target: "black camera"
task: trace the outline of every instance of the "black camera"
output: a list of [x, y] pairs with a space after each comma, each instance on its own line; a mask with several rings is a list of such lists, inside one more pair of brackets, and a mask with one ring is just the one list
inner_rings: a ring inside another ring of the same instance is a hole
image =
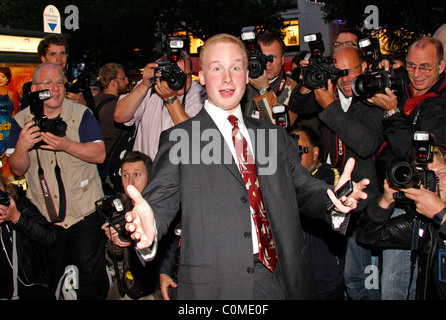
[[[104, 223], [108, 222], [110, 227], [113, 227], [118, 233], [120, 240], [127, 242], [131, 242], [130, 236], [128, 232], [125, 228], [126, 221], [125, 216], [126, 211], [123, 203], [118, 195], [111, 195], [103, 198], [95, 202], [96, 209], [102, 219]], [[117, 224], [120, 227], [116, 227]]]
[[254, 79], [259, 77], [263, 74], [267, 67], [267, 62], [273, 62], [273, 55], [266, 56], [262, 51], [260, 46], [257, 41], [257, 36], [254, 26], [250, 26], [242, 28], [241, 38], [245, 44], [247, 49], [248, 57], [248, 63], [249, 77]]
[[[439, 180], [434, 171], [428, 169], [428, 164], [432, 162], [433, 154], [433, 137], [428, 132], [422, 131], [416, 131], [414, 135], [413, 143], [416, 148], [415, 163], [402, 159], [395, 159], [391, 164], [387, 170], [387, 178], [390, 186], [398, 188], [418, 188], [422, 185], [428, 190], [437, 193]], [[403, 192], [398, 192], [394, 194], [395, 200], [405, 203], [413, 203], [412, 201], [406, 198]]]
[[382, 67], [378, 66], [382, 60], [382, 57], [379, 46], [379, 41], [374, 38], [366, 38], [359, 41], [359, 46], [363, 51], [363, 55], [364, 59], [367, 63], [367, 68], [365, 72], [354, 79], [352, 83], [352, 90], [355, 95], [367, 99], [372, 97], [378, 93], [384, 93], [386, 87], [390, 88], [396, 96], [401, 97], [404, 91], [404, 82], [402, 78], [395, 77], [393, 73], [393, 68], [391, 71], [387, 71]]
[[[157, 78], [161, 81], [166, 81], [170, 89], [177, 91], [184, 87], [187, 81], [187, 77], [183, 70], [181, 70], [177, 64], [180, 57], [181, 51], [184, 46], [182, 38], [174, 38], [172, 37], [168, 39], [167, 56], [170, 61], [157, 62], [158, 66], [154, 70], [155, 75], [152, 79], [152, 83], [155, 84]], [[156, 74], [160, 73], [162, 75], [158, 77], [156, 75]]]
[[66, 136], [67, 125], [63, 119], [59, 118], [52, 119], [48, 119], [43, 110], [43, 102], [51, 97], [51, 92], [48, 89], [44, 90], [31, 92], [29, 95], [30, 101], [30, 111], [34, 116], [33, 121], [35, 121], [35, 125], [43, 132], [48, 132], [60, 137]]
[[83, 74], [81, 74], [76, 78], [72, 81], [66, 82], [65, 84], [65, 88], [66, 92], [76, 93], [80, 93], [90, 89], [89, 80], [87, 76]]
[[8, 192], [4, 191], [0, 189], [0, 205], [2, 205], [8, 207], [9, 207], [10, 203], [10, 198], [11, 198]]
[[331, 56], [325, 57], [321, 55], [324, 53], [324, 45], [321, 33], [317, 33], [315, 34], [311, 34], [304, 36], [304, 41], [308, 43], [311, 55], [308, 65], [306, 67], [302, 67], [302, 84], [312, 89], [316, 89], [325, 87], [329, 78], [335, 84], [339, 78], [348, 75], [348, 70], [341, 70], [335, 67], [334, 60]]

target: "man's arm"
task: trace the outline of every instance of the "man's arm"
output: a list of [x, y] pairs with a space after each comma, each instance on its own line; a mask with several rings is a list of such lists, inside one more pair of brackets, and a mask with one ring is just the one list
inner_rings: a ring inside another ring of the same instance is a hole
[[[29, 121], [31, 122], [26, 123], [20, 132], [19, 137], [15, 146], [14, 152], [10, 155], [8, 161], [12, 170], [15, 175], [19, 176], [24, 175], [27, 171], [30, 165], [30, 159], [28, 153], [29, 151], [34, 145], [42, 140], [39, 128], [34, 125], [34, 121]], [[18, 126], [16, 122], [12, 124]]]
[[158, 65], [155, 63], [150, 63], [144, 68], [143, 75], [143, 79], [131, 92], [121, 99], [117, 103], [114, 114], [114, 120], [119, 123], [129, 122], [133, 117], [136, 111], [152, 86], [152, 79], [154, 75], [154, 68]]

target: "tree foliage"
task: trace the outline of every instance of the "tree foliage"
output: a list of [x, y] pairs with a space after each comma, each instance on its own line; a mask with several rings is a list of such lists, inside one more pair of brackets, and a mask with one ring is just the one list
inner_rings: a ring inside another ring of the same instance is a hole
[[[99, 66], [112, 61], [141, 67], [156, 57], [155, 44], [165, 36], [180, 29], [186, 30], [195, 36], [204, 40], [208, 37], [219, 32], [224, 32], [239, 35], [242, 27], [250, 25], [261, 25], [269, 30], [280, 30], [284, 24], [279, 12], [285, 10], [289, 5], [290, 0], [247, 0], [243, 1], [231, 0], [220, 1], [200, 0], [112, 0], [105, 1], [82, 0], [52, 0], [51, 4], [57, 7], [61, 15], [62, 33], [69, 35], [70, 49], [70, 61], [81, 61], [88, 57], [90, 63]], [[43, 31], [42, 12], [49, 2], [41, 0], [3, 0], [0, 4], [0, 16], [7, 20], [10, 28], [38, 31]], [[65, 6], [75, 4], [79, 10], [79, 29], [75, 31], [64, 29], [64, 19], [68, 16], [64, 12]]]
[[366, 17], [365, 8], [369, 5], [374, 5], [378, 8], [380, 29], [388, 39], [390, 48], [392, 51], [406, 52], [409, 44], [420, 37], [425, 36], [432, 35], [438, 27], [445, 23], [446, 9], [445, 0], [407, 0], [403, 1], [397, 0], [377, 0], [373, 1], [365, 0], [326, 0], [323, 9], [326, 21], [338, 20], [338, 19], [346, 21], [346, 25], [352, 27], [360, 27]]

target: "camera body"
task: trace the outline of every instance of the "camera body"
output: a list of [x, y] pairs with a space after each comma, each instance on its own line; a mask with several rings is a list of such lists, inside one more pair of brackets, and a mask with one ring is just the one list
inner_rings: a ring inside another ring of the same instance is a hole
[[[123, 203], [118, 195], [110, 195], [112, 196], [107, 196], [95, 202], [95, 206], [97, 211], [102, 219], [104, 223], [108, 222], [110, 227], [113, 227], [118, 233], [120, 239], [125, 242], [131, 242], [130, 236], [128, 232], [125, 228], [126, 221], [125, 216], [126, 211]], [[116, 227], [117, 224], [120, 227]]]
[[1, 190], [0, 191], [0, 205], [2, 205], [8, 207], [9, 207], [11, 198], [8, 192]]
[[[414, 133], [413, 142], [416, 148], [415, 164], [403, 159], [395, 159], [388, 168], [386, 173], [390, 186], [398, 188], [418, 188], [422, 185], [428, 190], [437, 193], [438, 189], [439, 180], [434, 171], [428, 169], [428, 164], [432, 162], [433, 154], [433, 138], [428, 132], [422, 131], [418, 131]], [[403, 192], [398, 192], [394, 194], [395, 200], [404, 203], [414, 203], [405, 197]]]
[[304, 41], [308, 43], [310, 49], [311, 55], [309, 63], [306, 67], [302, 67], [301, 74], [302, 72], [302, 84], [310, 88], [315, 89], [325, 87], [329, 78], [334, 83], [336, 83], [338, 79], [348, 74], [348, 70], [341, 70], [335, 67], [333, 57], [325, 57], [321, 55], [324, 53], [324, 45], [321, 33], [317, 33], [315, 34], [311, 34], [304, 36]]
[[249, 77], [255, 79], [259, 77], [263, 74], [267, 67], [267, 62], [273, 62], [273, 56], [266, 56], [262, 51], [260, 46], [257, 41], [257, 36], [254, 26], [251, 26], [242, 28], [241, 38], [245, 44], [247, 49], [248, 59], [248, 63]]
[[29, 95], [30, 101], [30, 111], [34, 116], [33, 121], [35, 121], [35, 125], [43, 132], [48, 132], [60, 137], [64, 137], [66, 135], [67, 125], [64, 120], [60, 118], [50, 119], [43, 113], [43, 102], [51, 97], [51, 92], [48, 89], [44, 90], [31, 92]]
[[178, 60], [179, 60], [181, 51], [184, 45], [182, 39], [178, 38], [170, 37], [168, 38], [167, 55], [169, 61], [157, 62], [158, 66], [154, 70], [155, 75], [158, 73], [162, 74], [159, 77], [155, 76], [152, 79], [152, 83], [155, 84], [157, 77], [162, 81], [166, 81], [170, 89], [177, 91], [184, 87], [187, 81], [187, 77], [183, 70], [181, 70], [177, 64]]
[[83, 74], [82, 74], [70, 82], [66, 82], [65, 84], [65, 88], [66, 92], [77, 93], [75, 94], [80, 93], [90, 89], [89, 83], [89, 79]]
[[392, 71], [387, 71], [382, 67], [378, 66], [382, 59], [378, 40], [374, 38], [366, 38], [359, 41], [359, 46], [363, 51], [363, 55], [364, 59], [367, 63], [367, 70], [352, 81], [352, 91], [357, 96], [366, 99], [373, 97], [376, 93], [384, 93], [386, 87], [390, 88], [395, 95], [399, 97], [404, 93], [404, 82], [402, 78], [393, 77]]

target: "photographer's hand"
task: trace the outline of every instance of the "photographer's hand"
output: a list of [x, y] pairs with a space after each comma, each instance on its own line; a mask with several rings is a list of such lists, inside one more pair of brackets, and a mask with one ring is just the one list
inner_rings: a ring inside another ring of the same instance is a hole
[[334, 94], [334, 87], [332, 82], [331, 79], [328, 79], [327, 86], [327, 88], [324, 87], [317, 89], [314, 90], [316, 102], [324, 109], [328, 107], [329, 105], [335, 101]]
[[34, 121], [30, 121], [24, 125], [19, 135], [19, 137], [13, 153], [9, 156], [9, 163], [14, 174], [18, 176], [25, 174], [31, 164], [28, 152], [30, 150], [34, 147], [34, 145], [42, 140], [40, 131], [38, 127], [36, 126]]
[[385, 93], [379, 93], [374, 96], [371, 98], [367, 99], [367, 101], [376, 105], [386, 111], [389, 111], [397, 108], [398, 104], [398, 99], [396, 95], [392, 92], [390, 88], [386, 87], [385, 89]]
[[264, 70], [264, 72], [260, 77], [256, 78], [249, 78], [249, 83], [257, 90], [259, 90], [261, 88], [262, 88], [266, 89], [270, 87], [269, 81], [267, 75], [266, 70]]
[[385, 179], [384, 184], [384, 192], [378, 201], [379, 201], [379, 206], [384, 209], [389, 209], [391, 205], [395, 202], [394, 198], [394, 194], [399, 191], [398, 190], [391, 188], [389, 184], [387, 179]]
[[439, 196], [435, 193], [431, 191], [426, 189], [421, 184], [420, 189], [414, 188], [404, 189], [400, 189], [405, 195], [408, 199], [410, 199], [414, 201], [416, 205], [416, 211], [421, 214], [431, 219], [437, 213], [446, 207], [446, 203], [441, 200]]
[[177, 95], [177, 91], [171, 89], [166, 81], [160, 81], [159, 77], [156, 81], [155, 85], [155, 89], [158, 94], [164, 101], [169, 98], [173, 97]]
[[146, 87], [150, 88], [152, 85], [152, 78], [155, 76], [154, 71], [154, 70], [157, 66], [157, 64], [155, 63], [150, 63], [146, 65], [143, 70], [142, 77], [143, 81], [142, 82]]
[[0, 224], [4, 222], [10, 221], [14, 223], [19, 219], [21, 214], [18, 210], [14, 201], [11, 197], [10, 199], [10, 203], [9, 207], [4, 206], [0, 204]]
[[87, 105], [86, 101], [84, 98], [82, 93], [78, 93], [66, 92], [66, 98], [76, 103], [81, 104], [85, 106]]
[[127, 193], [134, 202], [134, 206], [133, 210], [126, 213], [125, 217], [127, 222], [126, 226], [126, 230], [130, 232], [132, 240], [137, 241], [136, 247], [139, 249], [149, 248], [154, 242], [156, 235], [154, 216], [153, 212], [150, 206], [137, 189], [132, 185], [127, 186]]
[[[130, 242], [123, 242], [119, 237], [119, 235], [115, 228], [111, 227], [110, 226], [108, 222], [105, 222], [101, 227], [105, 232], [106, 235], [108, 239], [118, 246], [121, 247], [128, 247], [132, 246], [132, 243]], [[120, 227], [119, 225], [115, 225], [115, 226], [118, 230]]]

